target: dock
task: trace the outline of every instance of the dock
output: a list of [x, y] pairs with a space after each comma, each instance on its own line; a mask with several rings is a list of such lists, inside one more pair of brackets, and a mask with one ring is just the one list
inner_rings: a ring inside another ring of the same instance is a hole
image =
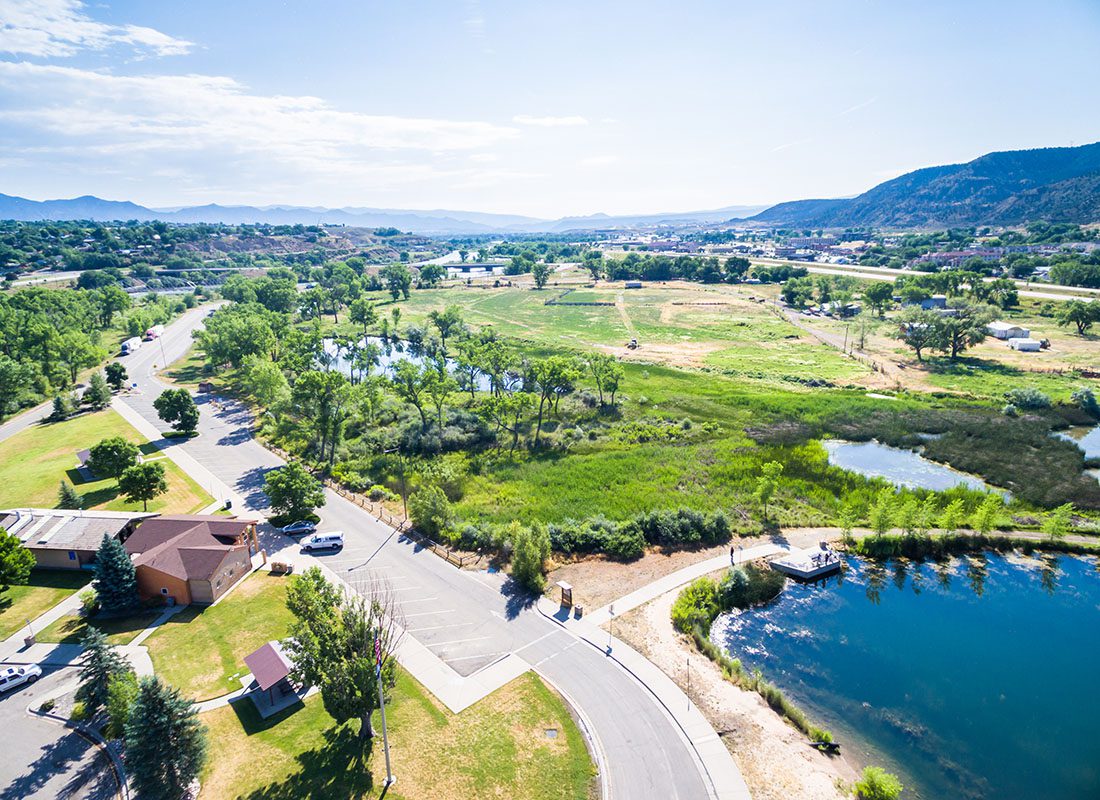
[[794, 549], [789, 553], [769, 562], [771, 568], [801, 580], [814, 580], [838, 572], [841, 568], [842, 562], [838, 553], [830, 548], [824, 542], [818, 546], [804, 549]]

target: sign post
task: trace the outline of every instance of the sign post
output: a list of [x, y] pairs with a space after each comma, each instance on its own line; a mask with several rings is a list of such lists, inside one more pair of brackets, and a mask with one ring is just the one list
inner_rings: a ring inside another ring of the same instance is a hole
[[384, 694], [384, 689], [381, 670], [382, 660], [382, 654], [380, 641], [376, 636], [375, 641], [376, 673], [379, 697], [384, 748], [387, 776], [384, 786], [388, 787], [396, 781], [396, 777], [392, 773], [385, 711]]

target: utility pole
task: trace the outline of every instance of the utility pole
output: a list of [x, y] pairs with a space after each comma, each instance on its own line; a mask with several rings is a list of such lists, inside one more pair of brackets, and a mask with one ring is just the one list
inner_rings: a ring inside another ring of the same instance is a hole
[[614, 607], [612, 603], [609, 607], [610, 620], [609, 621], [609, 635], [607, 648], [610, 653], [612, 648], [613, 626], [615, 615]]
[[384, 689], [381, 670], [382, 660], [382, 654], [380, 640], [376, 636], [375, 640], [376, 672], [379, 699], [387, 776], [384, 786], [389, 787], [397, 780], [392, 772], [385, 710]]

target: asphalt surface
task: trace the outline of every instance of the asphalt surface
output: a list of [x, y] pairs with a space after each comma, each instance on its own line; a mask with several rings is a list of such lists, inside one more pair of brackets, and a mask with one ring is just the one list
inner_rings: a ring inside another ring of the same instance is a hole
[[39, 681], [0, 696], [0, 800], [21, 800], [34, 798], [44, 800], [107, 800], [118, 796], [117, 780], [108, 758], [99, 748], [91, 744], [78, 733], [56, 722], [34, 717], [27, 713], [28, 706], [36, 705], [39, 699], [62, 684], [75, 678], [75, 670], [66, 668], [46, 672]]
[[[469, 675], [512, 652], [525, 660], [581, 709], [604, 756], [611, 798], [700, 800], [709, 796], [701, 769], [676, 723], [645, 688], [606, 654], [566, 633], [558, 624], [542, 616], [524, 595], [513, 593], [505, 576], [461, 571], [404, 538], [355, 505], [328, 491], [319, 531], [343, 530], [346, 543], [341, 551], [316, 556], [352, 583], [363, 586], [388, 585], [405, 620], [406, 631], [462, 675]], [[284, 463], [251, 438], [248, 413], [237, 406], [200, 396], [200, 435], [187, 441], [169, 440], [161, 443], [169, 449], [180, 447], [259, 511], [268, 509], [262, 486], [265, 472]], [[163, 430], [151, 403], [165, 386], [156, 378], [154, 369], [183, 355], [190, 344], [191, 331], [200, 325], [206, 312], [190, 312], [168, 328], [160, 342], [145, 345], [135, 353], [121, 359], [138, 388], [123, 399], [144, 418]], [[269, 530], [262, 535], [261, 545], [270, 552], [287, 546], [290, 538]]]

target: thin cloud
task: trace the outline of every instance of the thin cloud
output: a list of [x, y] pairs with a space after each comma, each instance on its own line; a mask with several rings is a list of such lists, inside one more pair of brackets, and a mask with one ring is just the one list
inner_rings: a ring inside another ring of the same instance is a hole
[[95, 21], [84, 12], [84, 4], [76, 0], [0, 0], [0, 53], [37, 57], [68, 57], [85, 50], [101, 51], [117, 46], [127, 46], [143, 54], [165, 56], [185, 54], [192, 49], [193, 43], [147, 27], [132, 25], [111, 25]]
[[877, 96], [869, 99], [863, 102], [850, 107], [841, 112], [837, 115], [838, 117], [847, 115], [868, 107], [877, 102], [878, 98]]
[[534, 116], [521, 114], [513, 117], [512, 121], [517, 124], [529, 126], [542, 127], [567, 127], [586, 126], [589, 124], [587, 119], [582, 116]]
[[798, 146], [812, 142], [813, 138], [807, 138], [778, 145], [778, 146], [771, 148], [770, 152], [775, 153], [779, 152]]

